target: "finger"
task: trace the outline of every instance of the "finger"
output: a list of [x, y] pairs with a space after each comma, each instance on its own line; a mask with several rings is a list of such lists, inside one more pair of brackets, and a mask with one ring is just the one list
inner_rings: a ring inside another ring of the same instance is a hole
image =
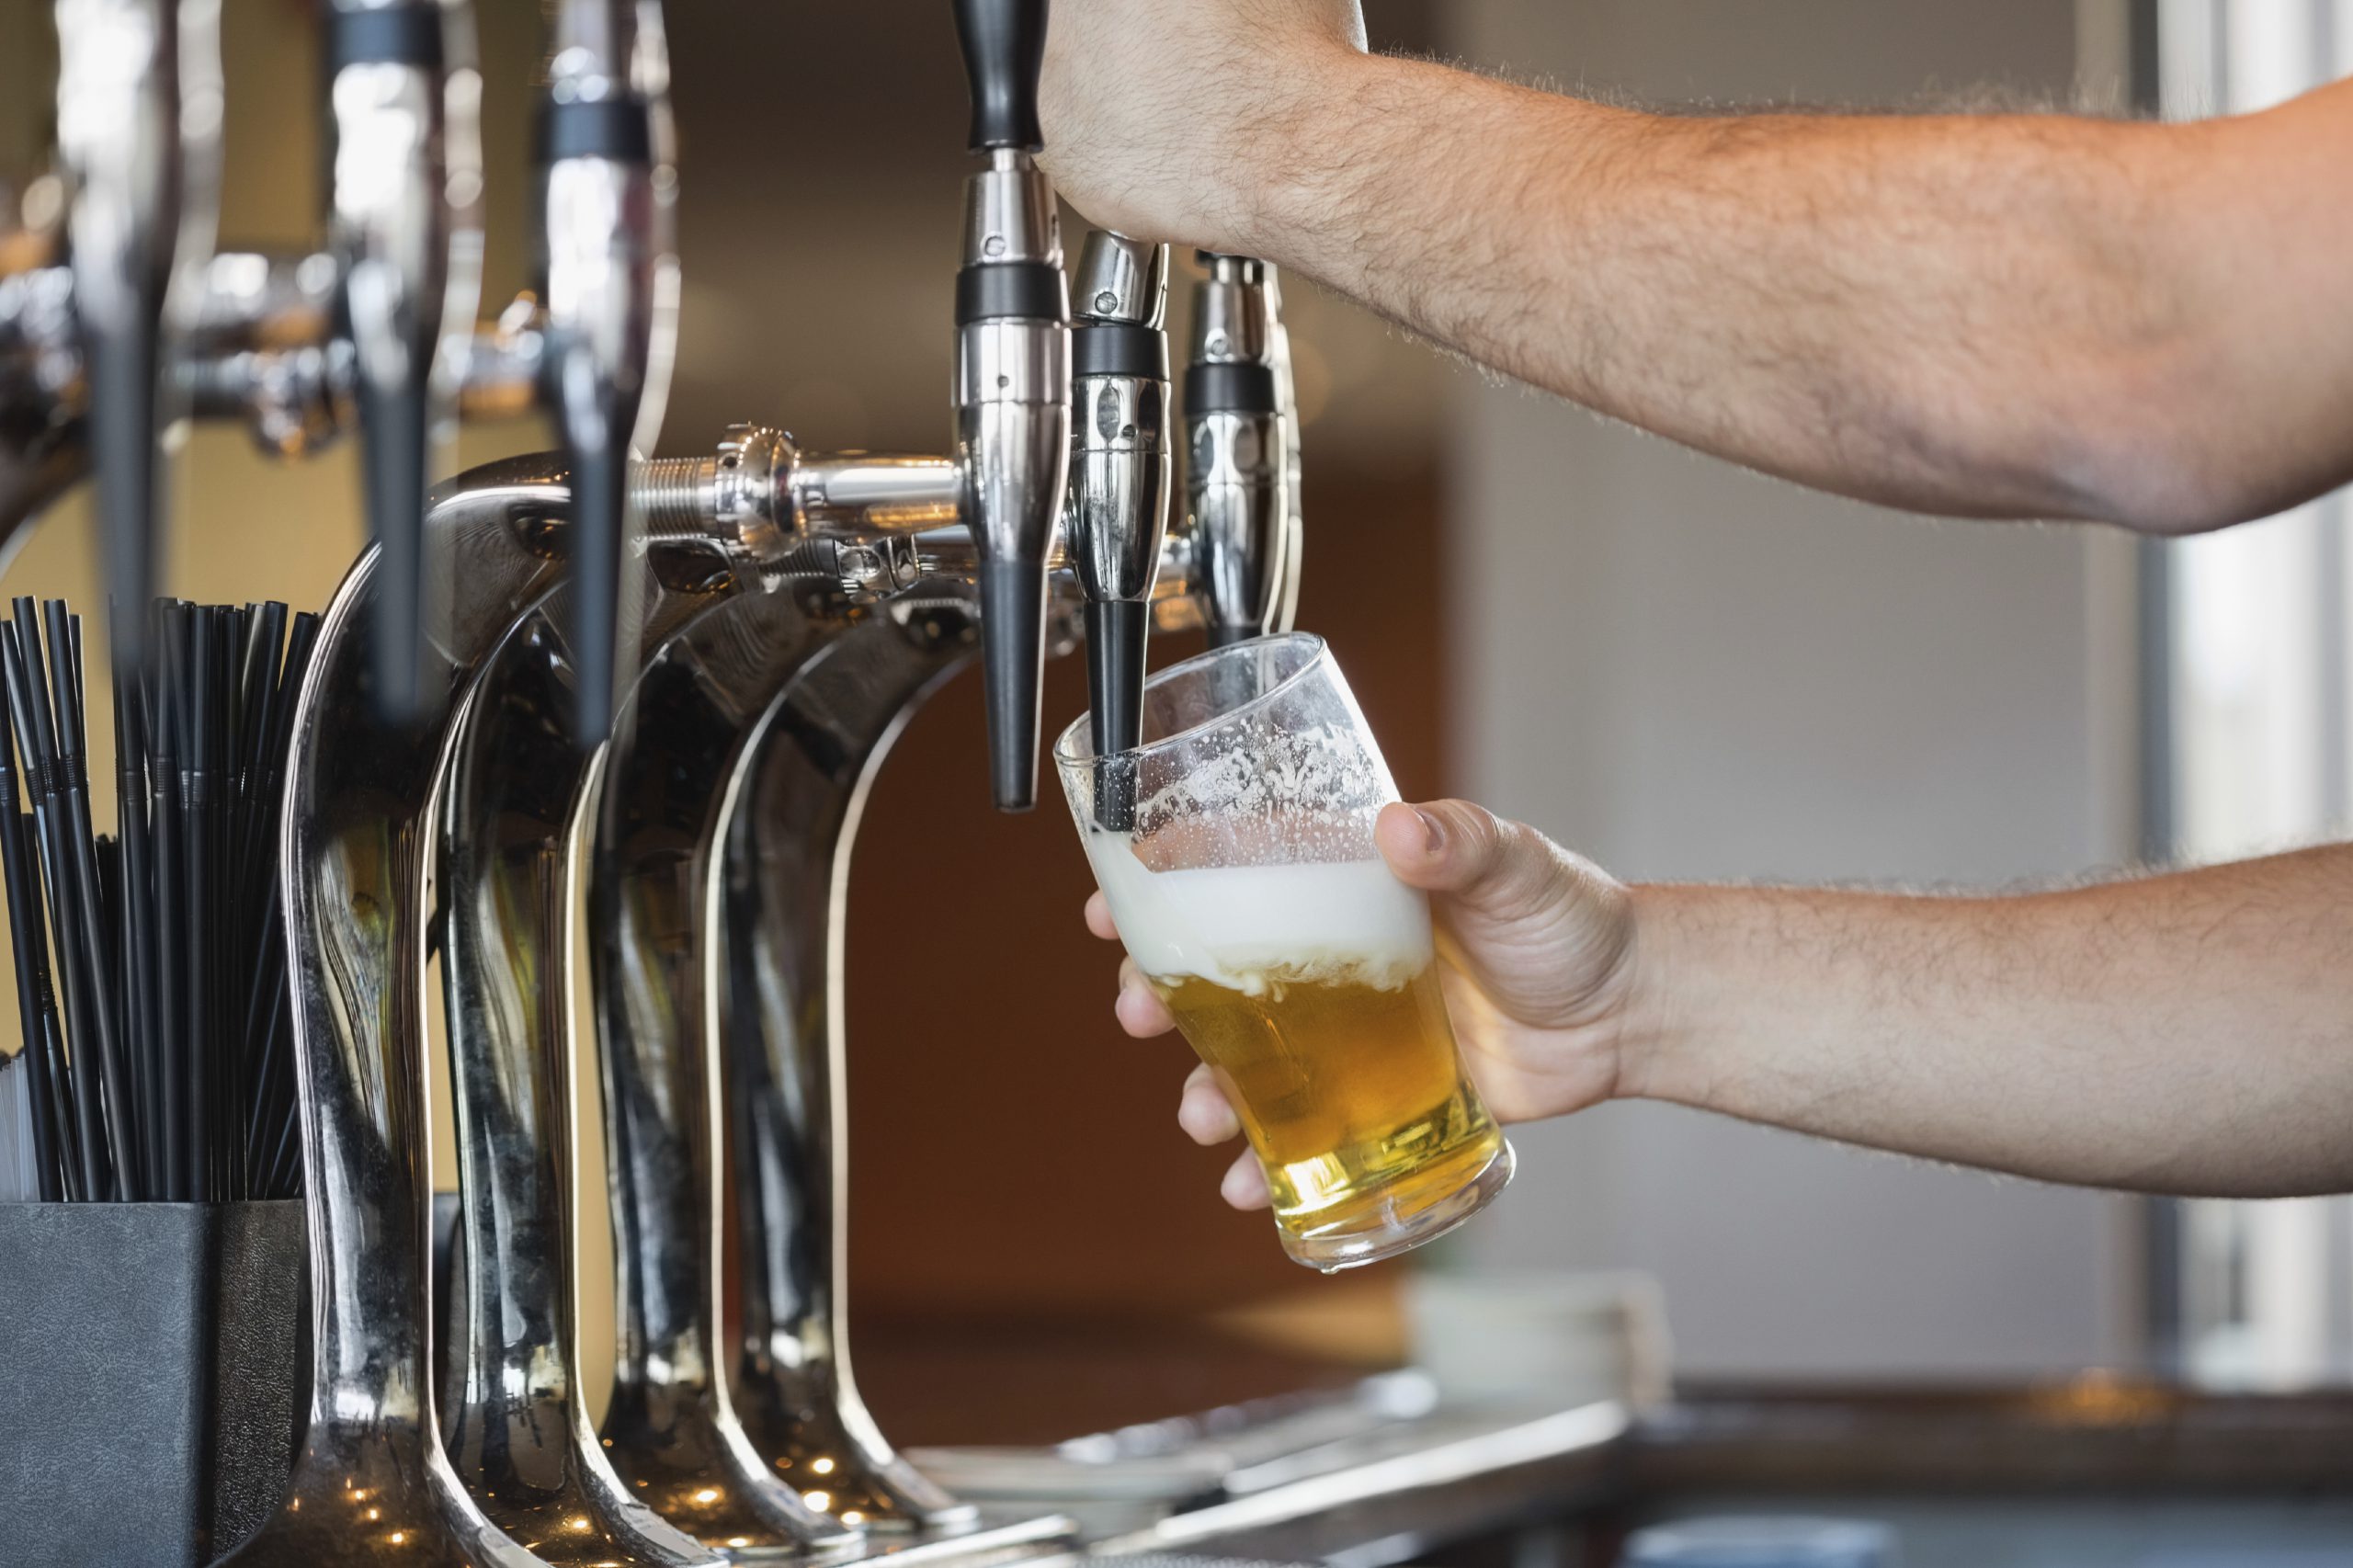
[[1119, 934], [1106, 897], [1098, 891], [1089, 896], [1085, 906], [1085, 918], [1087, 928], [1094, 936], [1106, 940], [1117, 939]]
[[1228, 1170], [1221, 1184], [1221, 1194], [1228, 1204], [1238, 1210], [1249, 1211], [1270, 1207], [1271, 1198], [1263, 1169], [1255, 1154], [1245, 1151]]
[[1396, 803], [1384, 807], [1376, 823], [1375, 839], [1395, 875], [1409, 885], [1454, 897], [1495, 915], [1530, 915], [1552, 906], [1566, 893], [1572, 881], [1567, 858], [1544, 835], [1468, 801], [1447, 801], [1410, 806]]
[[1176, 1027], [1175, 1019], [1160, 998], [1147, 985], [1124, 985], [1115, 1004], [1115, 1016], [1124, 1030], [1136, 1039], [1148, 1039], [1165, 1034]]
[[1178, 1126], [1198, 1143], [1210, 1147], [1232, 1140], [1242, 1132], [1240, 1122], [1207, 1064], [1197, 1067], [1185, 1082], [1177, 1114]]

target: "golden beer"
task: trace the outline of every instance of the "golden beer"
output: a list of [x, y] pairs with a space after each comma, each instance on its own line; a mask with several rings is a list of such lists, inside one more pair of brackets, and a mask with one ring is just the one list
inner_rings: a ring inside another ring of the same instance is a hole
[[1099, 756], [1090, 721], [1073, 723], [1055, 746], [1056, 762], [1086, 855], [1123, 944], [1231, 1102], [1267, 1178], [1280, 1240], [1293, 1259], [1326, 1273], [1393, 1256], [1449, 1231], [1496, 1198], [1514, 1174], [1514, 1153], [1464, 1073], [1442, 997], [1427, 898], [1394, 877], [1375, 841], [1376, 819], [1399, 795], [1346, 684], [1319, 638], [1289, 633], [1229, 644], [1160, 672], [1145, 684], [1142, 745]]
[[1216, 1074], [1266, 1172], [1278, 1222], [1298, 1243], [1346, 1247], [1347, 1240], [1427, 1220], [1443, 1226], [1457, 1217], [1432, 1212], [1461, 1199], [1506, 1153], [1500, 1131], [1464, 1078], [1433, 963], [1400, 982], [1377, 971], [1309, 975], [1268, 973], [1255, 994], [1193, 976], [1152, 981], [1187, 1039]]

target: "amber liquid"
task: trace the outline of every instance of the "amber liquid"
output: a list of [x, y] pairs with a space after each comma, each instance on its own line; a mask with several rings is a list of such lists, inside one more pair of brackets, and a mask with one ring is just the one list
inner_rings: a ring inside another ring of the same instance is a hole
[[1378, 972], [1292, 978], [1267, 974], [1255, 994], [1192, 976], [1153, 981], [1192, 1047], [1216, 1074], [1266, 1171], [1279, 1224], [1289, 1239], [1328, 1246], [1347, 1237], [1412, 1230], [1415, 1220], [1477, 1181], [1504, 1151], [1502, 1134], [1463, 1074], [1433, 963], [1400, 984], [1381, 985]]

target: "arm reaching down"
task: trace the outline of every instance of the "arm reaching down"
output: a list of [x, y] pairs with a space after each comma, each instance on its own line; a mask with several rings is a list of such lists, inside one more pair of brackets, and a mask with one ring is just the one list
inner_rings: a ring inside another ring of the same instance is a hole
[[[1943, 898], [1777, 889], [1626, 887], [1530, 830], [1461, 801], [1384, 812], [1378, 836], [1393, 872], [1433, 894], [1449, 1001], [1470, 1067], [1493, 1109], [1508, 1121], [1565, 1114], [1614, 1096], [1658, 1098], [1853, 1143], [2054, 1181], [2190, 1195], [2278, 1197], [2353, 1189], [2353, 847], [2336, 846], [2139, 881], [2009, 897]], [[1205, 1071], [1188, 1080], [1179, 1121], [1199, 1142], [1221, 1142], [1239, 1131]], [[1130, 970], [1117, 1006], [1123, 1027], [1141, 1037], [1171, 1028], [1166, 1010]], [[1246, 1154], [1226, 1179], [1227, 1199], [1247, 1208], [1265, 1200], [1255, 1162]], [[1113, 935], [1099, 897], [1088, 908], [1097, 935]]]
[[2172, 127], [2054, 116], [1657, 116], [1549, 94], [1421, 61], [1368, 56], [1355, 0], [1074, 0], [1055, 9], [1043, 92], [1050, 162], [1061, 189], [1093, 220], [1138, 233], [1264, 256], [1314, 278], [1471, 358], [1673, 439], [1779, 476], [1875, 502], [1954, 515], [2105, 519], [2155, 532], [2187, 532], [2265, 515], [2353, 479], [2353, 270], [2340, 264], [2353, 244], [2353, 83], [2329, 87], [2259, 116]]

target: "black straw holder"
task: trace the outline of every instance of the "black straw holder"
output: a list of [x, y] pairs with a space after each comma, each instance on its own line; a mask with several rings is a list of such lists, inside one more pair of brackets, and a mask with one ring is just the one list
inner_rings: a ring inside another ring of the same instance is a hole
[[300, 1199], [222, 1204], [0, 1203], [0, 1301], [7, 1303], [7, 1332], [0, 1343], [0, 1538], [7, 1561], [55, 1568], [199, 1568], [240, 1542], [278, 1509], [286, 1488], [308, 1374], [304, 1211]]

